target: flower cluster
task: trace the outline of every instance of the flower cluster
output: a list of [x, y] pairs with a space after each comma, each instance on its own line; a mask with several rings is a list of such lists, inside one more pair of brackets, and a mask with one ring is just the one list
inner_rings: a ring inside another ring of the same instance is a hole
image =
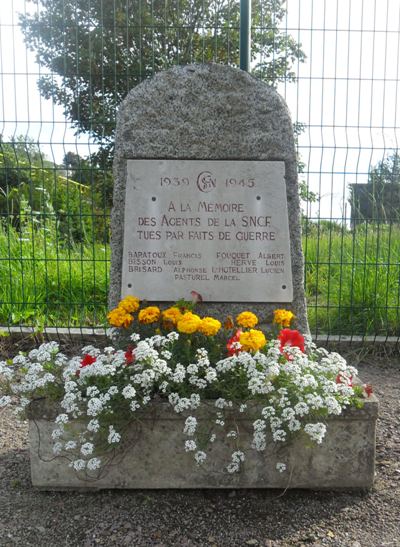
[[110, 324], [114, 327], [120, 328], [121, 327], [128, 328], [131, 324], [133, 320], [133, 314], [139, 309], [140, 303], [139, 298], [132, 296], [128, 296], [119, 302], [118, 307], [110, 311], [107, 316]]
[[295, 317], [295, 315], [291, 311], [283, 309], [278, 309], [274, 310], [274, 317], [273, 322], [279, 326], [285, 328], [290, 327], [291, 323]]
[[[348, 365], [341, 356], [318, 348], [299, 332], [286, 327], [280, 330], [278, 337], [267, 340], [263, 331], [254, 329], [259, 322], [258, 317], [250, 311], [243, 312], [223, 327], [220, 321], [211, 317], [201, 317], [192, 311], [175, 306], [162, 311], [157, 306], [146, 306], [141, 309], [138, 298], [126, 297], [109, 315], [109, 322], [124, 329], [132, 323], [153, 331], [149, 334], [134, 332], [129, 335], [129, 344], [121, 348], [110, 346], [100, 350], [92, 346], [83, 347], [81, 355], [70, 358], [61, 353], [56, 342], [44, 344], [27, 355], [18, 355], [12, 361], [0, 363], [0, 408], [19, 398], [19, 408], [24, 409], [29, 402], [39, 397], [46, 397], [59, 401], [62, 410], [55, 420], [52, 436], [54, 454], [66, 457], [77, 472], [93, 473], [105, 466], [116, 448], [121, 446], [127, 426], [138, 418], [138, 412], [161, 399], [174, 412], [182, 416], [182, 451], [192, 455], [196, 465], [205, 465], [210, 456], [210, 448], [218, 437], [233, 449], [224, 469], [228, 473], [239, 472], [249, 450], [264, 451], [269, 442], [284, 443], [293, 435], [301, 434], [314, 443], [321, 443], [327, 431], [325, 420], [327, 416], [340, 414], [347, 406], [360, 404], [362, 389], [352, 384], [357, 371]], [[249, 415], [253, 424], [252, 442], [247, 447], [239, 425], [231, 416], [236, 412]], [[274, 322], [283, 326], [293, 319], [293, 312], [279, 311]], [[211, 413], [206, 429], [200, 410], [205, 405]], [[288, 464], [275, 461], [277, 474], [284, 472]], [[369, 385], [365, 392], [370, 396], [371, 390]]]

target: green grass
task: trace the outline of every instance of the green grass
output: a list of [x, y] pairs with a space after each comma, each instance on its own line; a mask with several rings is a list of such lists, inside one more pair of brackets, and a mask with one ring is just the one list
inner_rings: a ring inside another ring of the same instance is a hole
[[303, 242], [306, 261], [305, 282], [310, 324], [313, 332], [337, 334], [400, 335], [400, 231], [399, 227], [383, 225], [374, 227], [359, 228], [355, 231], [315, 232]]
[[[400, 227], [369, 227], [352, 232], [338, 229], [330, 231], [325, 227], [319, 231], [314, 225], [310, 233], [303, 243], [306, 261], [305, 276], [310, 325], [313, 332], [335, 334], [400, 335]], [[21, 236], [13, 227], [0, 227], [0, 325], [18, 324], [41, 326], [89, 326], [105, 324], [109, 262], [109, 247], [99, 244], [78, 244], [70, 249], [55, 237], [55, 226], [33, 232], [27, 228]]]
[[0, 324], [19, 324], [40, 326], [78, 326], [103, 324], [106, 310], [109, 261], [109, 247], [98, 244], [78, 244], [70, 249], [56, 239], [54, 226], [34, 231], [27, 229], [21, 235], [14, 229], [9, 226], [5, 228], [0, 226]]

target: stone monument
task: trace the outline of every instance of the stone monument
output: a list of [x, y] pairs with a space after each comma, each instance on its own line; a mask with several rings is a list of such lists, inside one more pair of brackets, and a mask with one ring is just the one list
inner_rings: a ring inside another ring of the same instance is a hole
[[172, 302], [200, 295], [203, 302], [200, 313], [224, 317], [248, 309], [255, 312], [264, 321], [270, 320], [273, 309], [285, 307], [295, 312], [298, 328], [307, 333], [308, 327], [303, 282], [304, 263], [301, 245], [300, 209], [297, 178], [297, 167], [292, 124], [285, 102], [273, 89], [245, 72], [222, 65], [212, 64], [177, 67], [160, 73], [133, 89], [121, 105], [118, 115], [115, 145], [114, 173], [115, 181], [112, 220], [112, 260], [109, 304], [113, 308], [123, 295], [132, 294], [152, 302]]

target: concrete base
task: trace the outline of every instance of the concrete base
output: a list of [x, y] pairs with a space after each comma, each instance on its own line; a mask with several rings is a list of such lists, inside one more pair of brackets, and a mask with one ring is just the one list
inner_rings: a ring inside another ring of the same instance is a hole
[[[275, 444], [269, 438], [265, 452], [245, 450], [246, 458], [240, 473], [230, 474], [224, 470], [236, 445], [229, 438], [224, 442], [217, 440], [206, 448], [208, 456], [206, 463], [201, 467], [196, 466], [192, 453], [185, 453], [183, 447], [185, 438], [182, 433], [185, 416], [175, 414], [165, 403], [154, 404], [141, 414], [131, 427], [127, 436], [126, 450], [118, 451], [100, 473], [78, 474], [68, 467], [68, 461], [62, 457], [53, 457], [51, 434], [57, 409], [42, 400], [31, 405], [29, 427], [32, 485], [46, 490], [75, 489], [143, 489], [190, 488], [300, 488], [320, 490], [325, 489], [367, 489], [373, 486], [375, 459], [375, 434], [378, 403], [375, 397], [371, 395], [362, 409], [348, 408], [343, 415], [326, 419], [327, 433], [322, 445], [311, 445], [306, 435], [297, 436], [289, 444]], [[238, 426], [240, 433], [238, 448], [250, 446], [253, 431], [252, 420], [242, 414], [231, 411], [226, 414], [225, 427], [226, 432]], [[205, 405], [200, 411], [195, 411], [201, 427], [207, 432], [214, 411]], [[278, 461], [287, 464], [287, 470], [280, 474], [275, 468]], [[253, 418], [259, 417], [260, 406], [252, 409]]]

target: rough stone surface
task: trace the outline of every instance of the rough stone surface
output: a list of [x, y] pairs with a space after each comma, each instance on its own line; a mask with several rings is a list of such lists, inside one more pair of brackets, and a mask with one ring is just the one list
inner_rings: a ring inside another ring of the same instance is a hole
[[[300, 208], [298, 193], [297, 167], [292, 124], [286, 104], [274, 90], [245, 72], [222, 65], [213, 64], [178, 67], [162, 72], [133, 89], [121, 105], [118, 116], [115, 146], [114, 173], [115, 181], [112, 220], [112, 260], [109, 305], [116, 306], [121, 294], [121, 283], [126, 175], [127, 159], [207, 159], [284, 161], [289, 221], [294, 298], [293, 302], [283, 303], [279, 306], [292, 309], [297, 317], [297, 326], [304, 332], [308, 332], [308, 326], [303, 284], [304, 261], [301, 246]], [[243, 304], [210, 303], [203, 306], [203, 312], [221, 316], [243, 310]], [[269, 317], [276, 304], [253, 304], [249, 307], [263, 318]]]
[[[114, 455], [100, 475], [77, 475], [63, 458], [53, 458], [51, 434], [54, 427], [53, 417], [56, 410], [45, 404], [40, 404], [33, 408], [30, 414], [29, 431], [32, 485], [46, 489], [75, 488], [117, 488], [130, 489], [199, 488], [289, 488], [328, 489], [369, 488], [373, 486], [375, 461], [375, 430], [378, 403], [372, 396], [361, 409], [349, 408], [340, 416], [333, 416], [326, 419], [327, 434], [322, 445], [311, 445], [304, 436], [295, 437], [291, 443], [276, 444], [267, 435], [267, 447], [264, 452], [246, 451], [246, 460], [240, 473], [230, 474], [223, 470], [229, 462], [234, 445], [218, 439], [207, 447], [208, 457], [206, 466], [197, 467], [191, 453], [186, 453], [183, 447], [185, 438], [182, 433], [186, 415], [178, 415], [170, 409], [168, 403], [156, 403], [144, 411], [132, 425], [123, 451]], [[260, 415], [261, 407], [254, 406], [252, 410], [253, 419], [232, 411], [225, 414], [225, 431], [238, 428], [242, 446], [249, 446], [253, 435], [252, 421]], [[200, 428], [211, 421], [214, 412], [204, 405], [197, 413]], [[278, 461], [287, 464], [286, 473], [279, 473], [276, 468]]]

